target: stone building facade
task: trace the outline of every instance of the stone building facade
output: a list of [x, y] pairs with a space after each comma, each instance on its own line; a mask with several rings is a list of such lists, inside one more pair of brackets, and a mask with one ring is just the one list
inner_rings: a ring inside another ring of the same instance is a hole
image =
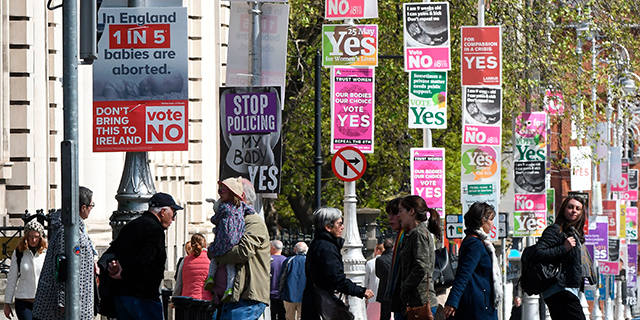
[[[32, 213], [39, 209], [59, 208], [61, 204], [61, 181], [60, 144], [63, 139], [63, 114], [62, 79], [63, 61], [62, 9], [48, 10], [47, 0], [0, 0], [0, 44], [2, 48], [0, 86], [0, 206], [3, 226], [22, 225], [19, 216], [27, 210]], [[146, 6], [183, 6], [188, 8], [189, 80], [189, 149], [183, 152], [149, 152], [149, 163], [157, 191], [170, 193], [185, 209], [167, 232], [168, 263], [167, 270], [172, 272], [178, 257], [182, 256], [182, 244], [196, 231], [210, 236], [212, 225], [208, 222], [213, 210], [203, 199], [217, 196], [219, 122], [218, 111], [218, 87], [224, 85], [229, 9], [229, 3], [218, 0], [147, 0]], [[90, 235], [98, 247], [107, 247], [111, 239], [110, 216], [118, 206], [115, 196], [121, 179], [125, 156], [124, 152], [96, 153], [92, 152], [92, 66], [79, 65], [79, 183], [93, 190], [95, 206], [87, 222]], [[104, 0], [102, 6], [127, 6], [127, 0]], [[51, 6], [61, 4], [61, 0], [52, 0]]]

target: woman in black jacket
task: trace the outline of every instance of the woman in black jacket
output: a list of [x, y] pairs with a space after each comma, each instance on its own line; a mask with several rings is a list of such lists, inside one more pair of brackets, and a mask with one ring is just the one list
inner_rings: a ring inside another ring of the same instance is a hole
[[306, 274], [307, 282], [303, 295], [301, 320], [320, 320], [319, 310], [317, 310], [316, 299], [314, 290], [318, 289], [328, 291], [339, 305], [344, 303], [334, 296], [335, 291], [350, 295], [368, 299], [374, 296], [372, 291], [356, 284], [346, 277], [340, 251], [345, 241], [341, 236], [344, 229], [342, 213], [338, 208], [322, 208], [314, 212], [315, 235], [307, 253], [306, 266]]
[[586, 320], [579, 299], [579, 291], [583, 289], [584, 279], [582, 275], [580, 250], [576, 245], [576, 241], [584, 242], [584, 226], [586, 218], [584, 210], [585, 205], [583, 198], [572, 196], [565, 199], [556, 215], [554, 224], [546, 228], [537, 244], [538, 258], [543, 263], [561, 264], [561, 270], [554, 285], [541, 294], [548, 308], [552, 319], [557, 320], [569, 320], [573, 319]]

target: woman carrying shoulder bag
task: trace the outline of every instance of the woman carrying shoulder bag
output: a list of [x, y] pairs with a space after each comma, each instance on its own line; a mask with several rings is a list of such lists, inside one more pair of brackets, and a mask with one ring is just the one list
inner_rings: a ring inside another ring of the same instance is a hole
[[579, 291], [583, 289], [584, 279], [582, 271], [580, 249], [577, 245], [577, 241], [584, 242], [584, 233], [583, 229], [585, 222], [584, 201], [581, 197], [570, 196], [565, 199], [556, 215], [554, 224], [546, 228], [537, 244], [538, 258], [543, 263], [561, 264], [561, 270], [557, 278], [557, 282], [541, 294], [548, 308], [552, 319], [557, 320], [570, 320], [575, 319], [586, 320], [578, 297]]
[[[421, 315], [429, 311], [433, 316], [437, 308], [437, 299], [432, 278], [435, 262], [435, 237], [441, 238], [442, 234], [439, 214], [434, 210], [429, 208], [422, 197], [412, 195], [404, 198], [400, 203], [399, 208], [398, 219], [405, 232], [404, 239], [400, 247], [398, 277], [395, 286], [394, 292], [400, 292], [392, 297], [392, 305], [398, 298], [402, 307], [402, 315], [396, 315], [396, 319], [406, 319], [406, 315], [410, 313], [417, 313]], [[427, 308], [428, 305], [429, 310], [420, 310], [415, 308]]]
[[476, 202], [469, 209], [464, 217], [466, 229], [466, 236], [461, 245], [456, 276], [445, 304], [445, 317], [454, 319], [469, 320], [498, 320], [497, 307], [502, 298], [502, 290], [501, 269], [495, 254], [495, 250], [488, 237], [493, 225], [493, 220], [496, 214], [493, 207], [483, 202]]
[[4, 313], [6, 318], [11, 319], [14, 315], [10, 305], [15, 296], [15, 312], [19, 320], [29, 320], [33, 319], [32, 313], [33, 305], [39, 278], [43, 266], [47, 248], [47, 242], [44, 237], [44, 226], [35, 219], [33, 219], [26, 224], [24, 228], [24, 234], [20, 239], [19, 243], [12, 255], [11, 264], [7, 279], [4, 302]]

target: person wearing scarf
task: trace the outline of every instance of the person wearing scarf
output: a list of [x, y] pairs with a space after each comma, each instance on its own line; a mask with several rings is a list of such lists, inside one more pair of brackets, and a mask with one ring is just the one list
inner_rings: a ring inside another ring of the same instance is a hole
[[495, 250], [487, 235], [493, 227], [493, 219], [496, 214], [493, 207], [483, 202], [476, 202], [469, 209], [464, 217], [466, 229], [466, 236], [461, 245], [457, 270], [455, 279], [445, 305], [445, 318], [471, 320], [498, 320], [497, 308], [503, 296], [500, 265], [495, 254]]

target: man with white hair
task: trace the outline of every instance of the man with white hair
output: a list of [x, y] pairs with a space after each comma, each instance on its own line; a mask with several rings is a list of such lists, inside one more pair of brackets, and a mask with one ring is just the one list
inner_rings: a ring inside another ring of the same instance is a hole
[[305, 266], [308, 247], [305, 242], [298, 242], [294, 247], [295, 255], [286, 259], [283, 265], [279, 284], [280, 292], [280, 296], [283, 301], [287, 320], [299, 320], [301, 316], [302, 298], [306, 283]]

